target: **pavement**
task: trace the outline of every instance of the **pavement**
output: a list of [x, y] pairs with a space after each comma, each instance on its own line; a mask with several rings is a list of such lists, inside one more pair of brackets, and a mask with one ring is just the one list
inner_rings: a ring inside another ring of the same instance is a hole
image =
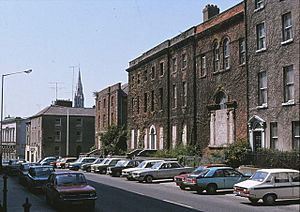
[[[18, 178], [14, 176], [8, 176], [7, 183], [7, 212], [20, 212], [24, 211], [24, 209], [22, 205], [25, 203], [27, 197], [28, 198], [30, 205], [31, 203], [30, 212], [50, 212], [56, 211], [49, 206], [48, 206], [46, 202], [43, 194], [39, 193], [33, 193], [29, 192], [26, 188], [18, 183]], [[3, 174], [0, 174], [0, 200], [2, 206], [3, 204], [3, 187], [4, 183]], [[1, 208], [0, 207], [0, 212], [1, 212]]]

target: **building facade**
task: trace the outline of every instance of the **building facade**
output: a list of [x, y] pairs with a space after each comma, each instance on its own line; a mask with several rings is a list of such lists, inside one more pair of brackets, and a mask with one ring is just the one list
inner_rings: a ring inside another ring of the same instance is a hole
[[101, 149], [101, 134], [107, 131], [108, 126], [126, 127], [127, 123], [127, 102], [128, 84], [121, 85], [121, 83], [117, 83], [104, 89], [100, 91], [95, 93], [95, 104], [96, 108], [95, 109], [96, 113], [95, 120], [95, 144], [97, 149]]
[[246, 0], [246, 7], [247, 44], [248, 60], [248, 78], [249, 86], [248, 90], [249, 100], [249, 118], [248, 122], [249, 128], [249, 139], [252, 149], [261, 148], [267, 148], [283, 150], [295, 150], [299, 151], [300, 143], [300, 90], [299, 85], [300, 81], [299, 72], [299, 58], [300, 51], [299, 47], [300, 37], [300, 15], [299, 17], [300, 3], [298, 0], [287, 0], [283, 1], [263, 0], [256, 1], [252, 0]]
[[[204, 22], [187, 30], [179, 35], [160, 44], [129, 63], [128, 74], [129, 83], [128, 106], [128, 126], [129, 134], [128, 145], [129, 149], [143, 148], [148, 149], [164, 149], [175, 148], [180, 145], [199, 145], [203, 150], [206, 146], [215, 147], [224, 147], [238, 139], [245, 139], [247, 135], [247, 82], [245, 64], [245, 39], [244, 16], [244, 5], [241, 3], [219, 14], [219, 9], [213, 5], [209, 5], [203, 10]], [[238, 79], [239, 84], [235, 84]]]
[[29, 155], [30, 162], [32, 158], [35, 161], [48, 156], [77, 156], [81, 153], [89, 152], [91, 147], [94, 146], [95, 136], [95, 108], [71, 108], [72, 102], [66, 105], [64, 100], [62, 107], [58, 102], [57, 103], [49, 106], [30, 118], [30, 123], [27, 123], [27, 132], [29, 135], [27, 149]]
[[2, 147], [3, 159], [25, 159], [25, 147], [26, 141], [25, 135], [26, 125], [25, 126], [26, 121], [27, 120], [19, 117], [7, 117], [3, 120], [2, 127]]

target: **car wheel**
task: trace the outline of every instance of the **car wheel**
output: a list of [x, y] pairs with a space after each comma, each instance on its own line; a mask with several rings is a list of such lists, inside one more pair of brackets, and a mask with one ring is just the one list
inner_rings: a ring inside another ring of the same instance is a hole
[[147, 175], [145, 178], [146, 183], [152, 183], [153, 179], [154, 178], [150, 175]]
[[199, 194], [202, 194], [203, 190], [204, 189], [198, 189], [195, 191]]
[[273, 194], [268, 194], [263, 197], [263, 201], [265, 205], [274, 205], [276, 198], [277, 197]]
[[91, 167], [87, 167], [86, 172], [91, 172]]
[[260, 199], [254, 198], [248, 198], [249, 200], [252, 204], [256, 204], [259, 200]]
[[187, 188], [183, 185], [181, 185], [179, 186], [181, 190], [185, 190]]
[[116, 177], [120, 177], [121, 175], [121, 174], [118, 170], [115, 174]]
[[104, 170], [101, 170], [101, 174], [106, 174], [106, 169], [102, 169]]
[[210, 194], [215, 194], [217, 189], [217, 186], [214, 184], [209, 184], [206, 188], [207, 193]]

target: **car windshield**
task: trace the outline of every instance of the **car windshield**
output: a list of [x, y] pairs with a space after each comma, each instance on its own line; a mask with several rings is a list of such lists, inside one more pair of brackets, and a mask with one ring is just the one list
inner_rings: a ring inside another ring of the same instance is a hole
[[138, 165], [137, 168], [142, 168], [146, 165], [147, 161], [144, 161]]
[[67, 174], [59, 175], [56, 176], [56, 184], [59, 186], [76, 185], [86, 185], [87, 183], [85, 178], [83, 174], [71, 173]]
[[206, 168], [202, 166], [201, 166], [199, 167], [192, 172], [192, 174], [200, 174], [202, 172], [204, 172], [202, 171]]
[[32, 176], [39, 177], [44, 177], [48, 176], [54, 171], [53, 168], [47, 167], [38, 167], [40, 168], [35, 168], [30, 171], [32, 172], [30, 172]]
[[259, 171], [255, 173], [248, 179], [261, 182], [265, 180], [268, 175], [268, 173], [266, 172]]
[[163, 162], [158, 162], [154, 164], [151, 168], [152, 169], [158, 169], [161, 165]]
[[97, 164], [102, 163], [103, 159], [101, 158], [96, 159], [93, 163], [93, 164]]
[[126, 164], [130, 161], [120, 160], [120, 162], [119, 160], [115, 166], [117, 167], [121, 167], [126, 166]]

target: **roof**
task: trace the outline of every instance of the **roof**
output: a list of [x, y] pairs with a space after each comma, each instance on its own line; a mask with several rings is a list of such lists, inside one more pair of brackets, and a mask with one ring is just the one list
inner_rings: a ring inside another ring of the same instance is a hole
[[95, 108], [81, 108], [65, 107], [56, 105], [52, 105], [45, 108], [36, 114], [31, 117], [32, 118], [40, 116], [62, 115], [66, 116], [68, 112], [69, 114], [69, 116], [95, 116]]
[[299, 171], [298, 170], [290, 169], [260, 169], [256, 171], [261, 171], [270, 173], [274, 173], [287, 172], [295, 172], [299, 173]]

